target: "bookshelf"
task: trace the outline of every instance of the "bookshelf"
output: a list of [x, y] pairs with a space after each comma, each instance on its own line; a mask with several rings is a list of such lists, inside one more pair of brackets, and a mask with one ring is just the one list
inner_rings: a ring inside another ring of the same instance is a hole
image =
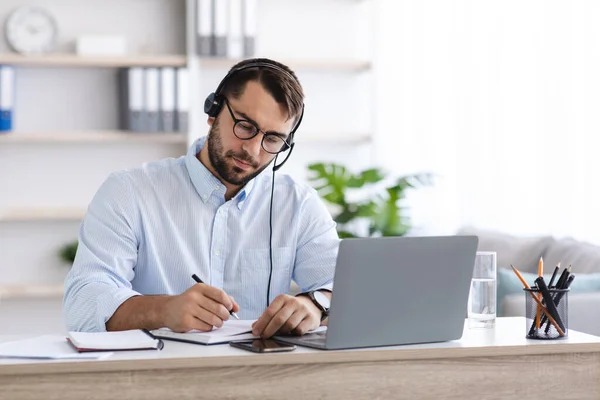
[[[202, 106], [204, 99], [238, 59], [196, 56], [195, 0], [170, 0], [106, 2], [101, 0], [57, 2], [40, 0], [38, 5], [52, 11], [60, 22], [62, 41], [52, 54], [26, 57], [12, 52], [0, 40], [0, 64], [13, 65], [17, 71], [15, 125], [14, 132], [0, 134], [0, 185], [10, 196], [0, 196], [0, 247], [9, 249], [0, 256], [0, 296], [42, 297], [49, 293], [62, 296], [62, 280], [58, 279], [65, 270], [56, 256], [59, 246], [76, 238], [78, 226], [95, 191], [110, 172], [165, 157], [177, 157], [185, 154], [190, 143], [207, 132], [206, 118]], [[306, 0], [301, 3], [294, 0], [258, 0], [259, 16], [270, 23], [257, 23], [257, 56], [273, 58], [290, 66], [298, 74], [307, 94], [307, 110], [294, 152], [284, 172], [302, 171], [311, 157], [327, 157], [331, 154], [356, 161], [373, 148], [373, 125], [360, 118], [372, 112], [370, 84], [362, 85], [356, 82], [368, 80], [374, 69], [369, 51], [354, 51], [355, 43], [369, 36], [353, 32], [362, 29], [368, 33], [366, 10], [371, 2], [366, 0]], [[119, 129], [117, 114], [117, 72], [120, 68], [160, 66], [188, 69], [190, 74], [189, 131], [172, 133], [128, 132]], [[125, 34], [130, 41], [132, 54], [120, 56], [79, 56], [74, 54], [73, 42], [77, 33], [85, 33], [87, 27], [92, 31]], [[0, 17], [16, 7], [29, 4], [24, 0], [8, 0], [0, 6]], [[21, 284], [27, 274], [35, 277], [49, 285]], [[19, 265], [20, 271], [14, 272], [6, 267]], [[331, 114], [344, 121], [331, 123]], [[75, 205], [71, 207], [55, 207], [61, 204]]]
[[50, 285], [27, 285], [10, 285], [0, 286], [0, 300], [27, 299], [35, 298], [36, 299], [61, 298], [64, 293], [64, 288], [62, 284]]
[[[104, 56], [79, 56], [71, 54], [45, 55], [39, 55], [26, 56], [10, 54], [0, 54], [0, 64], [7, 64], [25, 67], [52, 67], [75, 68], [114, 68], [154, 66], [160, 66], [183, 67], [187, 66], [187, 57], [183, 55], [156, 55]], [[289, 65], [292, 69], [320, 71], [352, 71], [357, 72], [371, 70], [371, 61], [363, 60], [341, 60], [281, 59], [283, 63]], [[227, 69], [242, 59], [214, 58], [198, 58], [198, 61], [203, 68], [220, 69]]]
[[79, 221], [84, 218], [85, 208], [71, 208], [49, 207], [44, 207], [42, 208], [22, 208], [8, 209], [4, 211], [0, 211], [0, 222], [29, 222], [52, 221], [66, 220]]
[[122, 131], [93, 131], [71, 132], [50, 131], [46, 132], [16, 132], [0, 135], [0, 145], [5, 144], [52, 143], [109, 143], [120, 142], [164, 144], [185, 144], [187, 140], [185, 133], [146, 133]]
[[8, 64], [16, 66], [31, 67], [64, 67], [95, 68], [100, 67], [115, 68], [158, 65], [163, 66], [182, 67], [186, 66], [187, 61], [185, 55], [141, 55], [119, 56], [81, 56], [70, 54], [34, 55], [26, 56], [11, 54], [0, 54], [0, 64]]

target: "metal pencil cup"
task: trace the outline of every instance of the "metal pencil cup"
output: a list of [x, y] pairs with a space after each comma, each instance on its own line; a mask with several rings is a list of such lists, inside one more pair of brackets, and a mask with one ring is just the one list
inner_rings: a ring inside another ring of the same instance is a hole
[[529, 289], [522, 289], [525, 291], [526, 313], [526, 338], [531, 339], [549, 340], [566, 338], [568, 334], [568, 295], [569, 289], [548, 289], [556, 309], [558, 318], [553, 318], [554, 322], [548, 318], [546, 314], [542, 311], [534, 299], [532, 295], [538, 297], [547, 310], [546, 303], [537, 287], [533, 287]]

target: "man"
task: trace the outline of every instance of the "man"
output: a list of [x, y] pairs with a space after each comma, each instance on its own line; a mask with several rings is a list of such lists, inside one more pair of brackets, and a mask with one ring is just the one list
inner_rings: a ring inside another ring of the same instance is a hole
[[[208, 115], [209, 135], [192, 144], [186, 156], [149, 163], [135, 169], [113, 173], [98, 190], [80, 227], [78, 251], [72, 268], [65, 280], [64, 312], [69, 330], [89, 331], [168, 328], [181, 333], [194, 329], [206, 331], [219, 327], [235, 312], [243, 319], [258, 319], [253, 325], [253, 334], [268, 338], [277, 332], [301, 335], [326, 323], [327, 313], [316, 299], [316, 291], [330, 296], [339, 240], [333, 220], [313, 189], [266, 168], [277, 161], [277, 155], [289, 156], [293, 145], [293, 136], [303, 116], [303, 90], [296, 76], [287, 66], [268, 59], [244, 60], [233, 67], [214, 93], [207, 98], [205, 109]], [[306, 295], [288, 296], [291, 280], [295, 281]], [[201, 278], [203, 283], [194, 283], [193, 274]]]

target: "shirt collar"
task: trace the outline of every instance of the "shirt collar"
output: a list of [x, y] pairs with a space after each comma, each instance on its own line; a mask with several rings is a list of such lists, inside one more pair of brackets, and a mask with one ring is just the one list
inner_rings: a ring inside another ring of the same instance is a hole
[[[204, 203], [214, 194], [224, 197], [226, 188], [199, 160], [196, 156], [206, 144], [207, 137], [205, 136], [196, 140], [190, 147], [185, 158], [185, 162], [190, 178], [195, 189]], [[255, 185], [256, 177], [250, 181], [238, 192], [234, 198], [237, 202], [238, 207], [240, 210], [250, 194]]]

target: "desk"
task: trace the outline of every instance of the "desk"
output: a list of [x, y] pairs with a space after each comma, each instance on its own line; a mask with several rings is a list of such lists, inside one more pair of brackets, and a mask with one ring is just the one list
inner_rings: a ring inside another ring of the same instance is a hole
[[[442, 343], [340, 351], [321, 351], [303, 348], [291, 353], [269, 354], [256, 354], [233, 348], [227, 345], [203, 346], [166, 341], [164, 351], [121, 352], [104, 361], [64, 361], [0, 360], [0, 399], [87, 399], [122, 398], [147, 400], [192, 398], [197, 399], [231, 398], [290, 399], [367, 399], [380, 398], [439, 399], [600, 399], [600, 338], [570, 330], [568, 339], [553, 341], [531, 341], [524, 338], [525, 320], [520, 318], [499, 318], [493, 330], [465, 330], [462, 340]], [[0, 341], [7, 341], [15, 337], [1, 336]]]

